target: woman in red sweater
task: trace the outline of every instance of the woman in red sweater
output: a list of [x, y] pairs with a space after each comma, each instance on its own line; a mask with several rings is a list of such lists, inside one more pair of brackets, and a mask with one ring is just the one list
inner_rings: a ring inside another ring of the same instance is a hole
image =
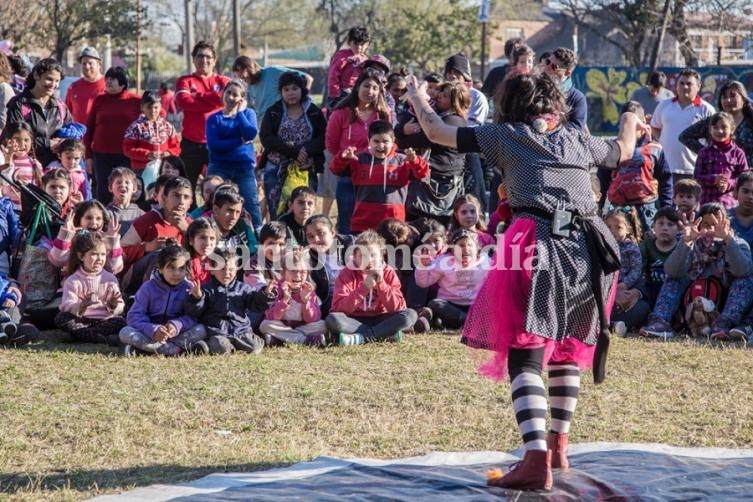
[[125, 131], [138, 117], [140, 113], [140, 98], [127, 90], [128, 86], [128, 80], [125, 70], [121, 67], [112, 67], [105, 73], [105, 93], [95, 98], [88, 120], [84, 144], [86, 148], [86, 162], [88, 171], [93, 172], [95, 180], [94, 192], [97, 199], [105, 205], [111, 201], [111, 195], [108, 189], [108, 177], [112, 169], [116, 167], [130, 167], [130, 160], [123, 153], [123, 142]]

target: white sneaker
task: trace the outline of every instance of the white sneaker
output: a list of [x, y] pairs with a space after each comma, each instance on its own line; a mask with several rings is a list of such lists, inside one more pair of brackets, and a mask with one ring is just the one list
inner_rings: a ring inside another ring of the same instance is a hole
[[615, 335], [622, 337], [625, 337], [627, 333], [627, 329], [626, 324], [622, 321], [618, 321], [613, 324], [612, 331]]
[[359, 345], [364, 344], [364, 340], [363, 335], [359, 334], [350, 334], [340, 333], [338, 341], [340, 346], [355, 345]]

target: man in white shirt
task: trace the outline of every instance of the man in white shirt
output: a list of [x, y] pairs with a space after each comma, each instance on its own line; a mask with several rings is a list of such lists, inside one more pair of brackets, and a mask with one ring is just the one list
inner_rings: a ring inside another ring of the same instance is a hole
[[673, 178], [674, 183], [681, 179], [693, 178], [695, 168], [696, 154], [682, 144], [679, 140], [680, 134], [689, 126], [712, 115], [715, 111], [714, 107], [701, 99], [698, 93], [700, 89], [700, 76], [694, 69], [686, 68], [679, 73], [676, 85], [676, 97], [662, 101], [656, 108], [651, 119], [651, 125], [654, 137], [658, 139], [664, 150], [664, 154]]

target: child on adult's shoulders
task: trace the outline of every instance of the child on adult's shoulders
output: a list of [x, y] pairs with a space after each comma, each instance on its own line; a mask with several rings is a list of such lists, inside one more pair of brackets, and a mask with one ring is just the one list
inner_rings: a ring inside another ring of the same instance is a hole
[[287, 203], [288, 211], [279, 217], [278, 220], [286, 225], [291, 237], [293, 237], [298, 246], [306, 246], [307, 240], [306, 241], [305, 223], [314, 213], [316, 202], [316, 192], [307, 186], [299, 186], [293, 190]]

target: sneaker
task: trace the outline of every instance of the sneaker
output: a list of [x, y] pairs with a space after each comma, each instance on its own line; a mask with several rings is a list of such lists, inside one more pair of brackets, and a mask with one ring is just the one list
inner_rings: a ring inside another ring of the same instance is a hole
[[137, 355], [136, 348], [133, 346], [128, 344], [123, 346], [122, 352], [124, 357], [134, 357]]
[[625, 337], [627, 333], [627, 329], [626, 324], [622, 321], [618, 321], [616, 322], [615, 322], [612, 328], [612, 332], [616, 335], [621, 337]]
[[753, 340], [753, 326], [745, 324], [731, 329], [728, 334], [731, 340]]
[[265, 345], [268, 347], [281, 346], [285, 343], [270, 334], [266, 334], [264, 335]]
[[390, 336], [385, 339], [386, 341], [395, 343], [399, 343], [403, 340], [403, 336], [404, 336], [402, 331], [399, 331], [395, 333], [396, 334]]
[[414, 325], [414, 331], [417, 333], [424, 333], [430, 331], [431, 327], [430, 324], [430, 320], [425, 317], [419, 317]]
[[640, 329], [639, 334], [645, 337], [651, 337], [667, 339], [673, 337], [673, 332], [670, 324], [662, 319], [655, 319], [654, 321]]
[[723, 341], [728, 341], [732, 340], [729, 333], [730, 329], [728, 323], [722, 322], [718, 322], [712, 326], [711, 330], [710, 339], [714, 340]]
[[338, 344], [341, 346], [355, 345], [359, 345], [364, 344], [365, 341], [363, 335], [359, 334], [350, 334], [340, 333], [339, 335]]
[[39, 329], [34, 325], [30, 323], [26, 322], [27, 323], [22, 323], [17, 326], [17, 331], [14, 337], [9, 338], [8, 343], [12, 344], [21, 345], [38, 339], [40, 334]]
[[205, 341], [201, 340], [194, 343], [190, 346], [190, 353], [197, 355], [210, 355], [210, 350], [208, 345]]
[[433, 312], [431, 308], [427, 307], [421, 307], [417, 312], [418, 319], [419, 318], [424, 318], [430, 321], [433, 319]]
[[12, 338], [16, 335], [17, 329], [17, 324], [11, 321], [2, 323], [2, 332], [8, 339]]
[[326, 346], [326, 338], [324, 334], [320, 334], [318, 335], [306, 335], [303, 345], [311, 347], [318, 347], [322, 348]]

